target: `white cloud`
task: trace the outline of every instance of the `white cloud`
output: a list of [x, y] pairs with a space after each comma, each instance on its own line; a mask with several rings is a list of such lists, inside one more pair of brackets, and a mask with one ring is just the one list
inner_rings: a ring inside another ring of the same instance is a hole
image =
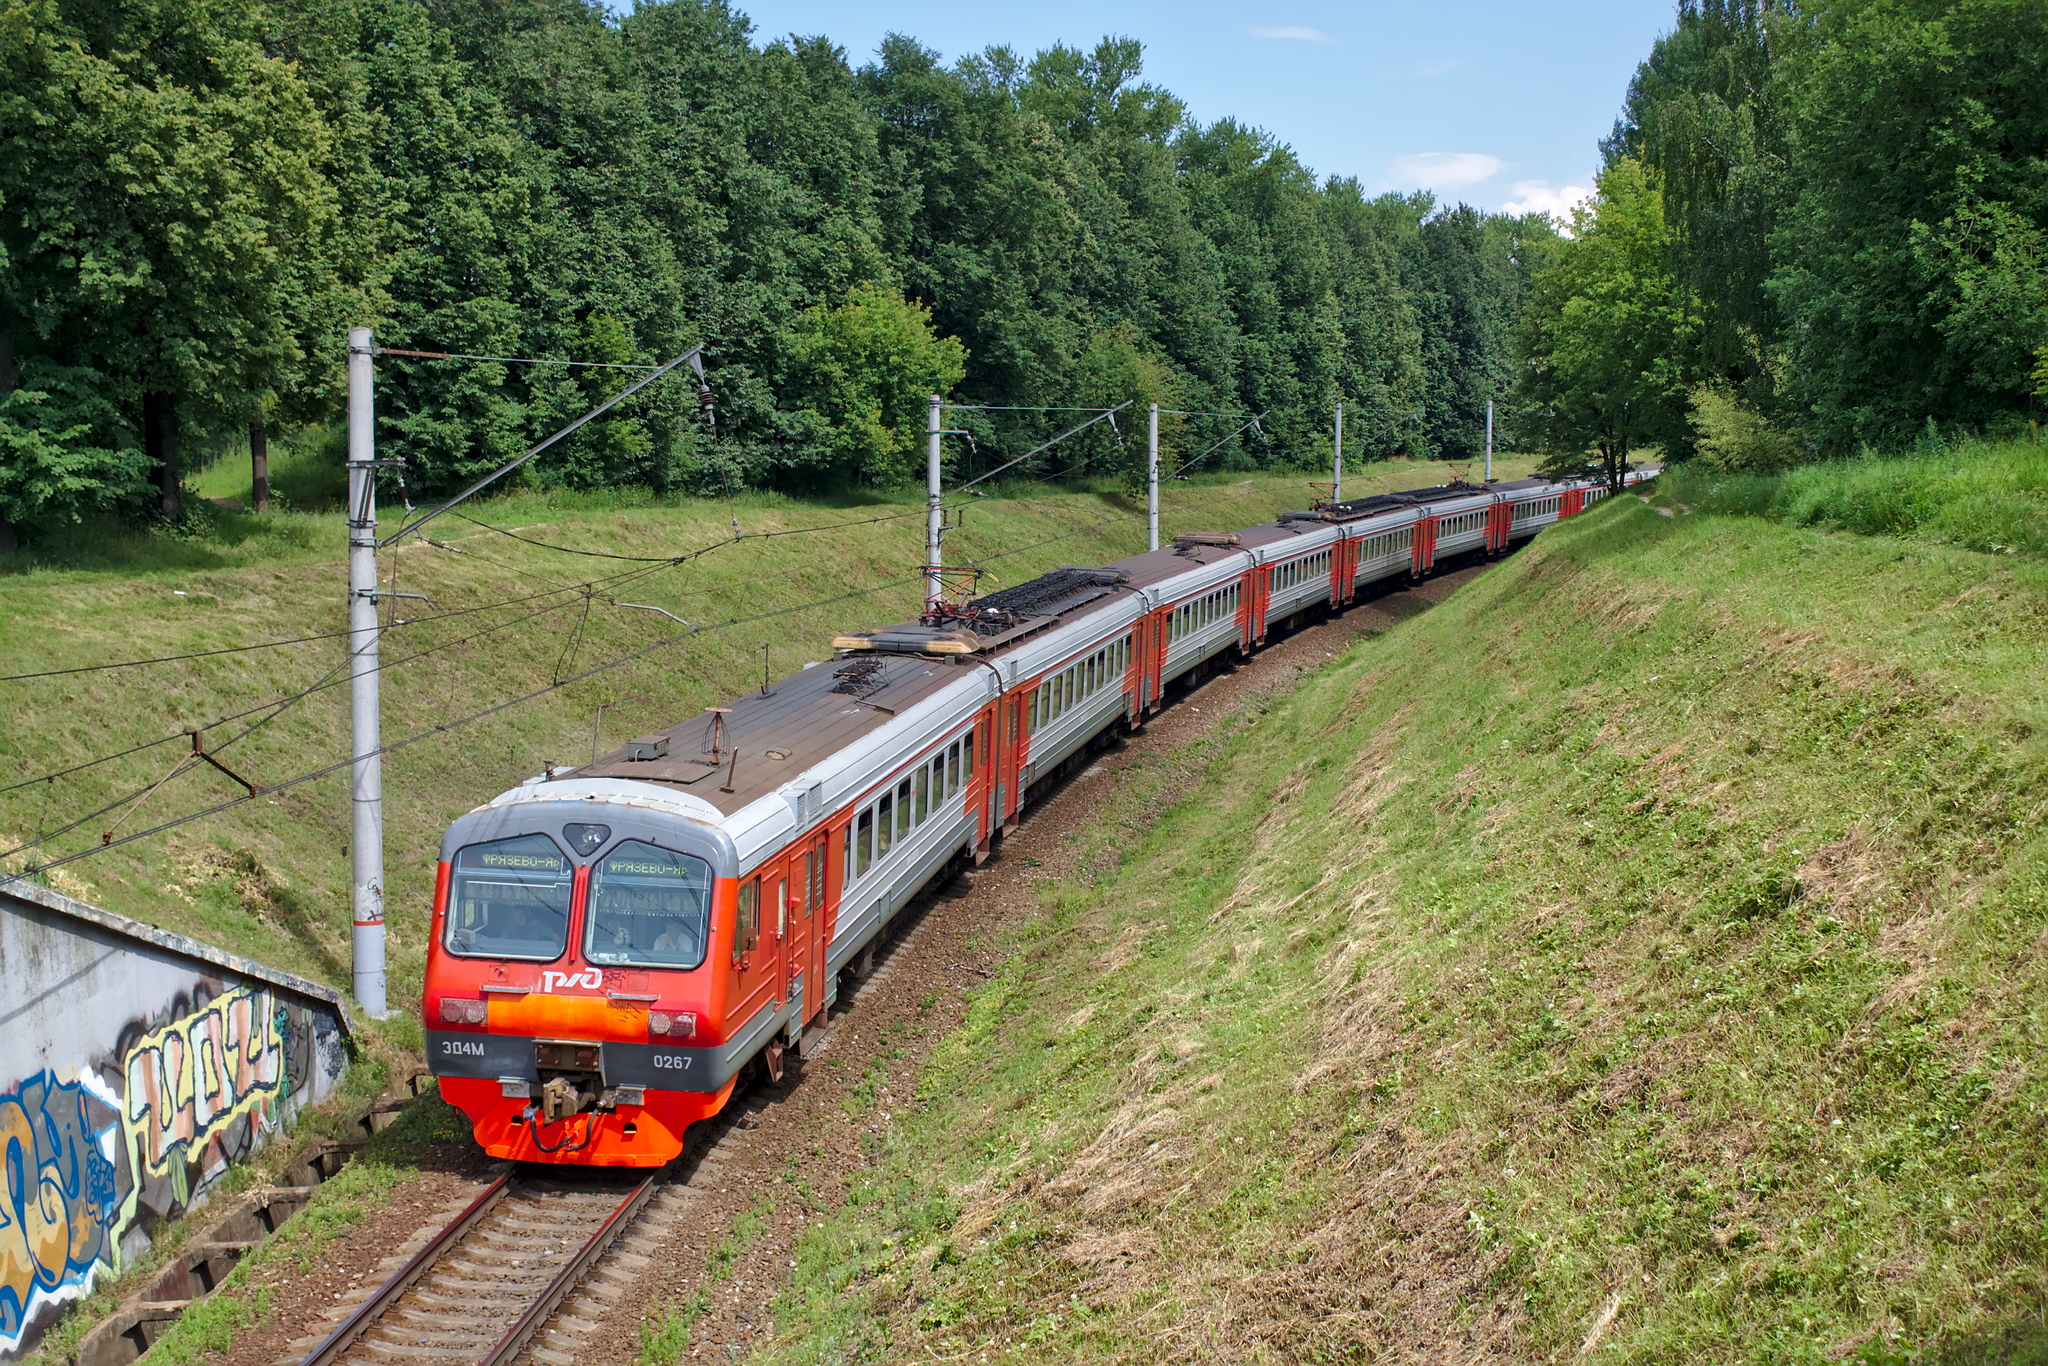
[[1554, 188], [1548, 180], [1518, 180], [1509, 189], [1509, 199], [1502, 204], [1503, 211], [1512, 214], [1542, 212], [1550, 214], [1561, 222], [1569, 224], [1573, 208], [1594, 193], [1590, 186], [1568, 184]]
[[1392, 167], [1392, 185], [1397, 188], [1416, 187], [1440, 192], [1455, 190], [1485, 181], [1497, 173], [1504, 164], [1499, 157], [1475, 152], [1424, 152], [1395, 158]]
[[1303, 41], [1327, 44], [1334, 44], [1336, 40], [1322, 31], [1313, 27], [1291, 26], [1255, 26], [1249, 29], [1251, 36], [1262, 39]]

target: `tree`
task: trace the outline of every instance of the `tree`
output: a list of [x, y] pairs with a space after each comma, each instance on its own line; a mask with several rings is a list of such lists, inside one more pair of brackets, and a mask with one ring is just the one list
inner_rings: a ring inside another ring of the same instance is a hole
[[1786, 83], [1796, 92], [1792, 148], [1798, 192], [1773, 240], [1779, 264], [1769, 283], [1785, 319], [1797, 375], [1823, 445], [1842, 451], [1860, 442], [1904, 441], [1931, 419], [1980, 427], [2019, 419], [2031, 397], [2030, 358], [2048, 339], [2048, 181], [2040, 172], [2048, 135], [2048, 22], [2037, 0], [1838, 0], [1815, 11], [1812, 39], [1800, 48]]
[[1781, 57], [1804, 46], [1804, 21], [1780, 0], [1681, 0], [1674, 31], [1659, 38], [1631, 81], [1614, 133], [1600, 145], [1607, 162], [1635, 158], [1659, 186], [1673, 245], [1673, 270], [1681, 285], [1699, 300], [1700, 320], [1685, 367], [1739, 393], [1743, 402], [1784, 411], [1790, 396], [1780, 389], [1780, 319], [1768, 285], [1774, 266], [1771, 243], [1792, 178], [1787, 176], [1790, 128]]
[[784, 346], [790, 391], [799, 404], [790, 422], [790, 436], [798, 454], [792, 462], [815, 476], [881, 487], [909, 481], [921, 468], [927, 396], [949, 393], [965, 374], [966, 351], [957, 339], [934, 337], [930, 310], [876, 286], [856, 286], [839, 303], [815, 306], [800, 315]]
[[1607, 482], [1618, 491], [1629, 451], [1637, 445], [1670, 443], [1683, 432], [1686, 379], [1681, 362], [1697, 325], [1697, 305], [1672, 276], [1662, 198], [1639, 163], [1623, 157], [1602, 171], [1593, 200], [1574, 210], [1574, 238], [1535, 280], [1532, 295], [1516, 333], [1518, 368], [1515, 397], [1522, 427], [1550, 451], [1554, 466], [1579, 465], [1589, 449], [1598, 453]]
[[[175, 454], [179, 430], [242, 423], [299, 352], [288, 288], [292, 261], [329, 231], [336, 199], [319, 171], [327, 134], [294, 67], [264, 51], [261, 12], [247, 0], [154, 0], [147, 5], [102, 6], [75, 0], [0, 0], [0, 283], [0, 315], [25, 372], [33, 365], [63, 379], [33, 406], [39, 412], [71, 393], [86, 414], [109, 404], [145, 413], [146, 443], [162, 464], [163, 508], [175, 514], [179, 473]], [[14, 439], [92, 444], [132, 433], [133, 426], [90, 419], [16, 427]], [[94, 478], [130, 478], [130, 461], [89, 460], [61, 480], [79, 500]], [[103, 504], [129, 491], [107, 486], [90, 493]]]
[[78, 520], [82, 512], [110, 507], [140, 483], [147, 470], [119, 408], [102, 394], [97, 373], [79, 368], [60, 368], [43, 361], [30, 361], [12, 389], [0, 394], [0, 531], [11, 541], [13, 525], [41, 525]]

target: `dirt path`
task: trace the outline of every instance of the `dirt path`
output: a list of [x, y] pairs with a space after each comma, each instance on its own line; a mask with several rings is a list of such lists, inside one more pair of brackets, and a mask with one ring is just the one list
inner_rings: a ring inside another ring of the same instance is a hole
[[[1037, 884], [1072, 874], [1080, 842], [1069, 837], [1100, 813], [1125, 767], [1174, 755], [1258, 694], [1286, 691], [1361, 635], [1373, 635], [1443, 599], [1484, 569], [1473, 565], [1355, 606], [1343, 616], [1309, 625], [1175, 700], [1136, 735], [1102, 752], [1084, 771], [1035, 805], [989, 863], [945, 891], [905, 910], [908, 923], [873, 976], [834, 1018], [829, 1048], [782, 1082], [736, 1099], [744, 1114], [719, 1146], [719, 1159], [691, 1179], [699, 1195], [687, 1224], [670, 1232], [631, 1293], [597, 1325], [579, 1362], [624, 1363], [636, 1358], [642, 1322], [704, 1293], [707, 1307], [692, 1329], [688, 1361], [730, 1361], [773, 1334], [770, 1304], [790, 1277], [795, 1241], [804, 1226], [844, 1201], [852, 1176], [871, 1166], [894, 1107], [909, 1102], [934, 1043], [963, 1021], [965, 994], [993, 973], [1005, 931], [1035, 913]], [[719, 1277], [707, 1279], [707, 1260], [718, 1246], [743, 1244]], [[743, 1218], [748, 1236], [732, 1237]]]

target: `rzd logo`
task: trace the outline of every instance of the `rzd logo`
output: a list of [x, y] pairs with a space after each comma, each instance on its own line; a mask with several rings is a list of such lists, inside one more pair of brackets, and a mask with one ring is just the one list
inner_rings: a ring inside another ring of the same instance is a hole
[[603, 984], [600, 970], [593, 967], [580, 972], [563, 972], [556, 970], [548, 970], [543, 973], [542, 993], [552, 992], [556, 986], [579, 987], [595, 990]]

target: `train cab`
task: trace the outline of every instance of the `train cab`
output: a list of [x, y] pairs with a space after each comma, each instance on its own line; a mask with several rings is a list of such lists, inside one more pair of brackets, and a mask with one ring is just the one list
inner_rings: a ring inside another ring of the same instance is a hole
[[744, 1058], [721, 1028], [736, 962], [748, 948], [744, 921], [735, 914], [734, 851], [713, 810], [691, 811], [692, 798], [615, 780], [585, 780], [520, 788], [455, 821], [443, 839], [432, 926], [433, 940], [423, 1002], [429, 1057], [446, 1099], [470, 1116], [478, 1142], [495, 1157], [612, 1166], [660, 1166], [681, 1152], [684, 1129], [721, 1108]]

